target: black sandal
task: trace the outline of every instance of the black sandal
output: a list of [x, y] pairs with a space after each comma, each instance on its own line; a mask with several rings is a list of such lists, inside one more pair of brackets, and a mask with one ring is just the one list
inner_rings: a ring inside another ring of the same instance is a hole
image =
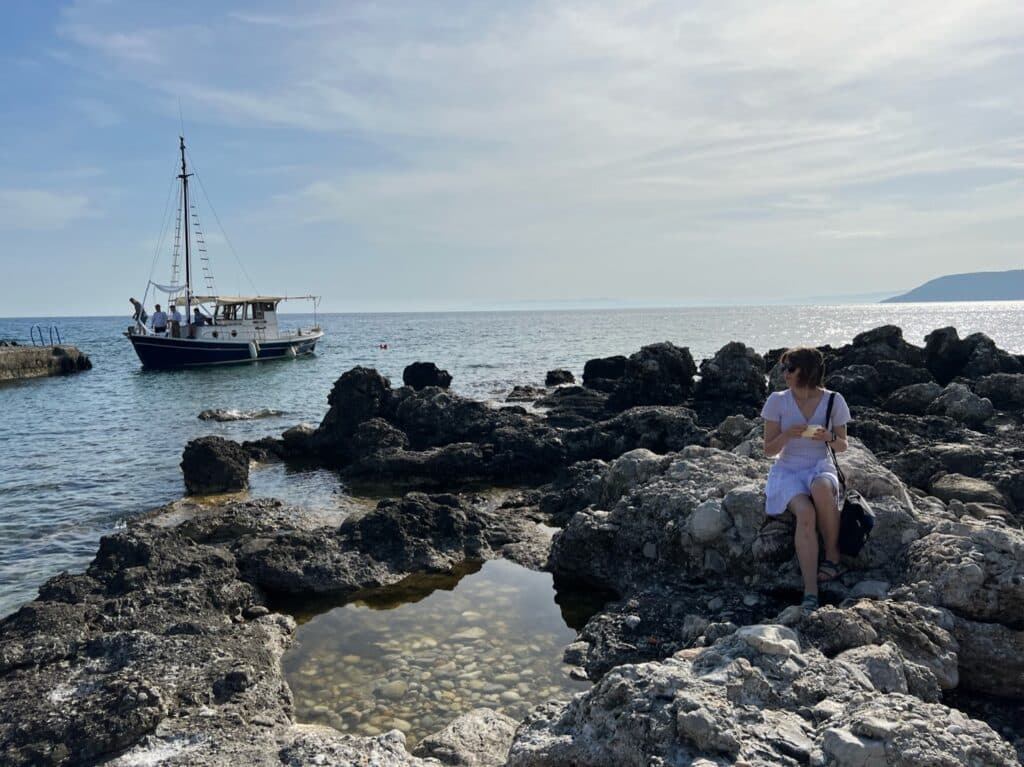
[[819, 605], [819, 600], [817, 595], [811, 594], [805, 594], [800, 605], [801, 612], [805, 615], [808, 615], [818, 609]]
[[828, 583], [838, 579], [843, 573], [838, 563], [826, 559], [820, 562], [817, 579], [819, 584]]

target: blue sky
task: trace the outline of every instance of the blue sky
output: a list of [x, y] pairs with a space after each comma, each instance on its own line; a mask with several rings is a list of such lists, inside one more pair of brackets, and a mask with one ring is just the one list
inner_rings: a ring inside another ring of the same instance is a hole
[[[0, 174], [0, 316], [122, 313], [144, 289], [155, 256], [157, 282], [170, 277], [170, 240], [159, 240], [182, 120], [192, 159], [230, 242], [256, 288], [264, 292], [319, 293], [326, 311], [509, 307], [607, 300], [629, 305], [778, 301], [789, 297], [864, 294], [903, 289], [950, 272], [1020, 268], [1024, 261], [1024, 5], [1017, 0], [985, 2], [587, 2], [159, 3], [107, 0], [56, 3], [10, 0], [0, 32], [0, 104], [3, 111]], [[201, 190], [195, 190], [220, 291], [247, 291], [250, 287]]]

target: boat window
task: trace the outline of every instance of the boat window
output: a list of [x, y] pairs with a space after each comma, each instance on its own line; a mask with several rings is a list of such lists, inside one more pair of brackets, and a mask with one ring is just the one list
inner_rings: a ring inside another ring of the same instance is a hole
[[233, 305], [222, 305], [219, 310], [221, 317], [225, 320], [233, 320], [237, 319], [237, 311], [240, 306], [232, 304]]
[[251, 305], [252, 309], [252, 316], [254, 320], [262, 320], [264, 317], [264, 304], [261, 302], [255, 302]]
[[275, 312], [276, 310], [275, 304], [272, 302], [262, 302], [262, 307], [264, 312]]

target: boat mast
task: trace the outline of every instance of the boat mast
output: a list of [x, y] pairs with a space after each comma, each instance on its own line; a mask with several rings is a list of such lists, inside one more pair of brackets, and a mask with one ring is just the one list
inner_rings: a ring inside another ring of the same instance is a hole
[[182, 181], [183, 199], [183, 209], [185, 245], [186, 288], [185, 292], [186, 302], [186, 322], [191, 324], [192, 320], [191, 295], [191, 270], [190, 247], [190, 212], [188, 196], [188, 179], [190, 175], [186, 168], [184, 136], [180, 136], [181, 166], [182, 171], [179, 177]]

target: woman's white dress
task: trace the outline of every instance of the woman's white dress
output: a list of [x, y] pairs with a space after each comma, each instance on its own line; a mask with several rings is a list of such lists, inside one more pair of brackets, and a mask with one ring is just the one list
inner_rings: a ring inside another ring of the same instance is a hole
[[[789, 441], [780, 452], [769, 473], [766, 488], [766, 514], [776, 517], [785, 511], [791, 499], [798, 495], [810, 495], [810, 485], [817, 477], [825, 477], [831, 481], [838, 502], [840, 487], [835, 467], [823, 441], [800, 437]], [[841, 394], [836, 393], [829, 426], [824, 422], [829, 398], [832, 392], [826, 389], [813, 415], [808, 420], [803, 416], [791, 391], [787, 390], [770, 394], [761, 412], [761, 416], [767, 421], [778, 422], [783, 432], [795, 425], [815, 425], [831, 428], [847, 424], [850, 419], [849, 407]]]

